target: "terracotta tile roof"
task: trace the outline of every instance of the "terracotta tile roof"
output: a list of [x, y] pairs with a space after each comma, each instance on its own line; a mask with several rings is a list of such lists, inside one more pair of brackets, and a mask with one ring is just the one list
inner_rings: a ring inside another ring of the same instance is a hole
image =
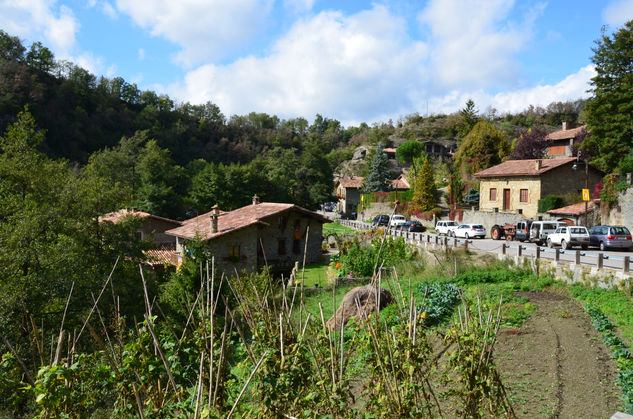
[[384, 148], [383, 151], [385, 153], [396, 153], [396, 149], [394, 148]]
[[546, 140], [556, 140], [571, 139], [576, 137], [582, 130], [587, 127], [583, 125], [583, 126], [571, 129], [561, 130], [555, 131], [547, 135]]
[[[547, 211], [549, 214], [556, 215], [581, 215], [585, 214], [585, 202], [574, 204], [564, 207]], [[596, 207], [596, 201], [589, 201], [587, 204], [587, 212], [592, 212]]]
[[150, 265], [165, 265], [169, 264], [177, 266], [178, 264], [178, 254], [176, 250], [170, 249], [152, 249], [144, 252], [147, 257], [147, 263]]
[[406, 190], [410, 189], [410, 185], [408, 179], [408, 175], [404, 173], [398, 177], [398, 178], [391, 181], [391, 184], [393, 189], [402, 190]]
[[[546, 172], [576, 160], [576, 157], [564, 157], [566, 158], [543, 159], [515, 160], [509, 160], [497, 165], [481, 171], [474, 174], [475, 177], [480, 178], [528, 176], [538, 176]], [[537, 161], [540, 160], [541, 164], [539, 169], [537, 169]]]
[[151, 218], [168, 222], [172, 223], [175, 225], [179, 225], [183, 224], [179, 221], [174, 220], [154, 215], [146, 212], [129, 209], [122, 209], [117, 211], [106, 214], [98, 218], [99, 222], [108, 221], [116, 224], [122, 220], [126, 217], [130, 217]]
[[168, 230], [164, 233], [171, 235], [191, 239], [197, 235], [203, 240], [209, 240], [247, 227], [256, 224], [269, 225], [262, 219], [290, 210], [295, 210], [317, 218], [320, 222], [331, 222], [328, 219], [314, 212], [292, 204], [280, 203], [262, 203], [255, 205], [250, 205], [228, 212], [219, 215], [218, 220], [218, 232], [211, 233], [211, 212], [201, 215], [190, 220], [185, 221], [181, 227]]
[[339, 179], [338, 182], [342, 187], [347, 188], [361, 188], [363, 184], [364, 179], [365, 178], [356, 176], [352, 176], [351, 178], [344, 177]]

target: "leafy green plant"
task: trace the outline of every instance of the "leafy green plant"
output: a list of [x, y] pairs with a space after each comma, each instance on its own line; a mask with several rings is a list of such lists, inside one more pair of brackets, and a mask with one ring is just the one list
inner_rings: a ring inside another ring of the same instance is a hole
[[423, 303], [419, 304], [417, 309], [423, 318], [427, 319], [427, 323], [431, 325], [439, 322], [451, 314], [455, 305], [460, 301], [460, 290], [454, 283], [434, 283], [428, 284], [422, 283], [418, 285], [418, 292], [423, 298]]

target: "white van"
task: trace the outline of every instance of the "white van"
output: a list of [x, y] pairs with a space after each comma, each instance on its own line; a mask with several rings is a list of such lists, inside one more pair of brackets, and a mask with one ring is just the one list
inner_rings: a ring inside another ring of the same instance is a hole
[[547, 236], [555, 232], [557, 228], [561, 227], [565, 227], [568, 225], [564, 222], [556, 221], [535, 221], [531, 223], [529, 234], [529, 241], [536, 243], [540, 245], [544, 244], [547, 240]]
[[438, 235], [452, 235], [453, 230], [454, 230], [458, 227], [458, 223], [455, 221], [446, 220], [448, 221], [438, 221], [435, 227], [435, 229]]

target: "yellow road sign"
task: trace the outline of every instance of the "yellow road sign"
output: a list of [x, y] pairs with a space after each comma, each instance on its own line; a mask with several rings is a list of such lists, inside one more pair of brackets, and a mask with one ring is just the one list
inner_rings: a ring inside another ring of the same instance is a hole
[[584, 189], [583, 187], [582, 191], [583, 201], [590, 201], [590, 198], [589, 189]]

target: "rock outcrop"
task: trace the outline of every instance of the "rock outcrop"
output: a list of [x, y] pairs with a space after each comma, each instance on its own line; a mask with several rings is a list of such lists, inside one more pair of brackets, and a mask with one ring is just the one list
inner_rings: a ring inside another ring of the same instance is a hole
[[375, 285], [364, 285], [366, 286], [357, 287], [347, 292], [336, 312], [328, 321], [326, 325], [330, 330], [340, 330], [342, 324], [346, 324], [350, 318], [355, 317], [361, 319], [366, 318], [368, 314], [375, 311], [378, 302], [378, 311], [394, 301], [393, 297], [389, 291]]

